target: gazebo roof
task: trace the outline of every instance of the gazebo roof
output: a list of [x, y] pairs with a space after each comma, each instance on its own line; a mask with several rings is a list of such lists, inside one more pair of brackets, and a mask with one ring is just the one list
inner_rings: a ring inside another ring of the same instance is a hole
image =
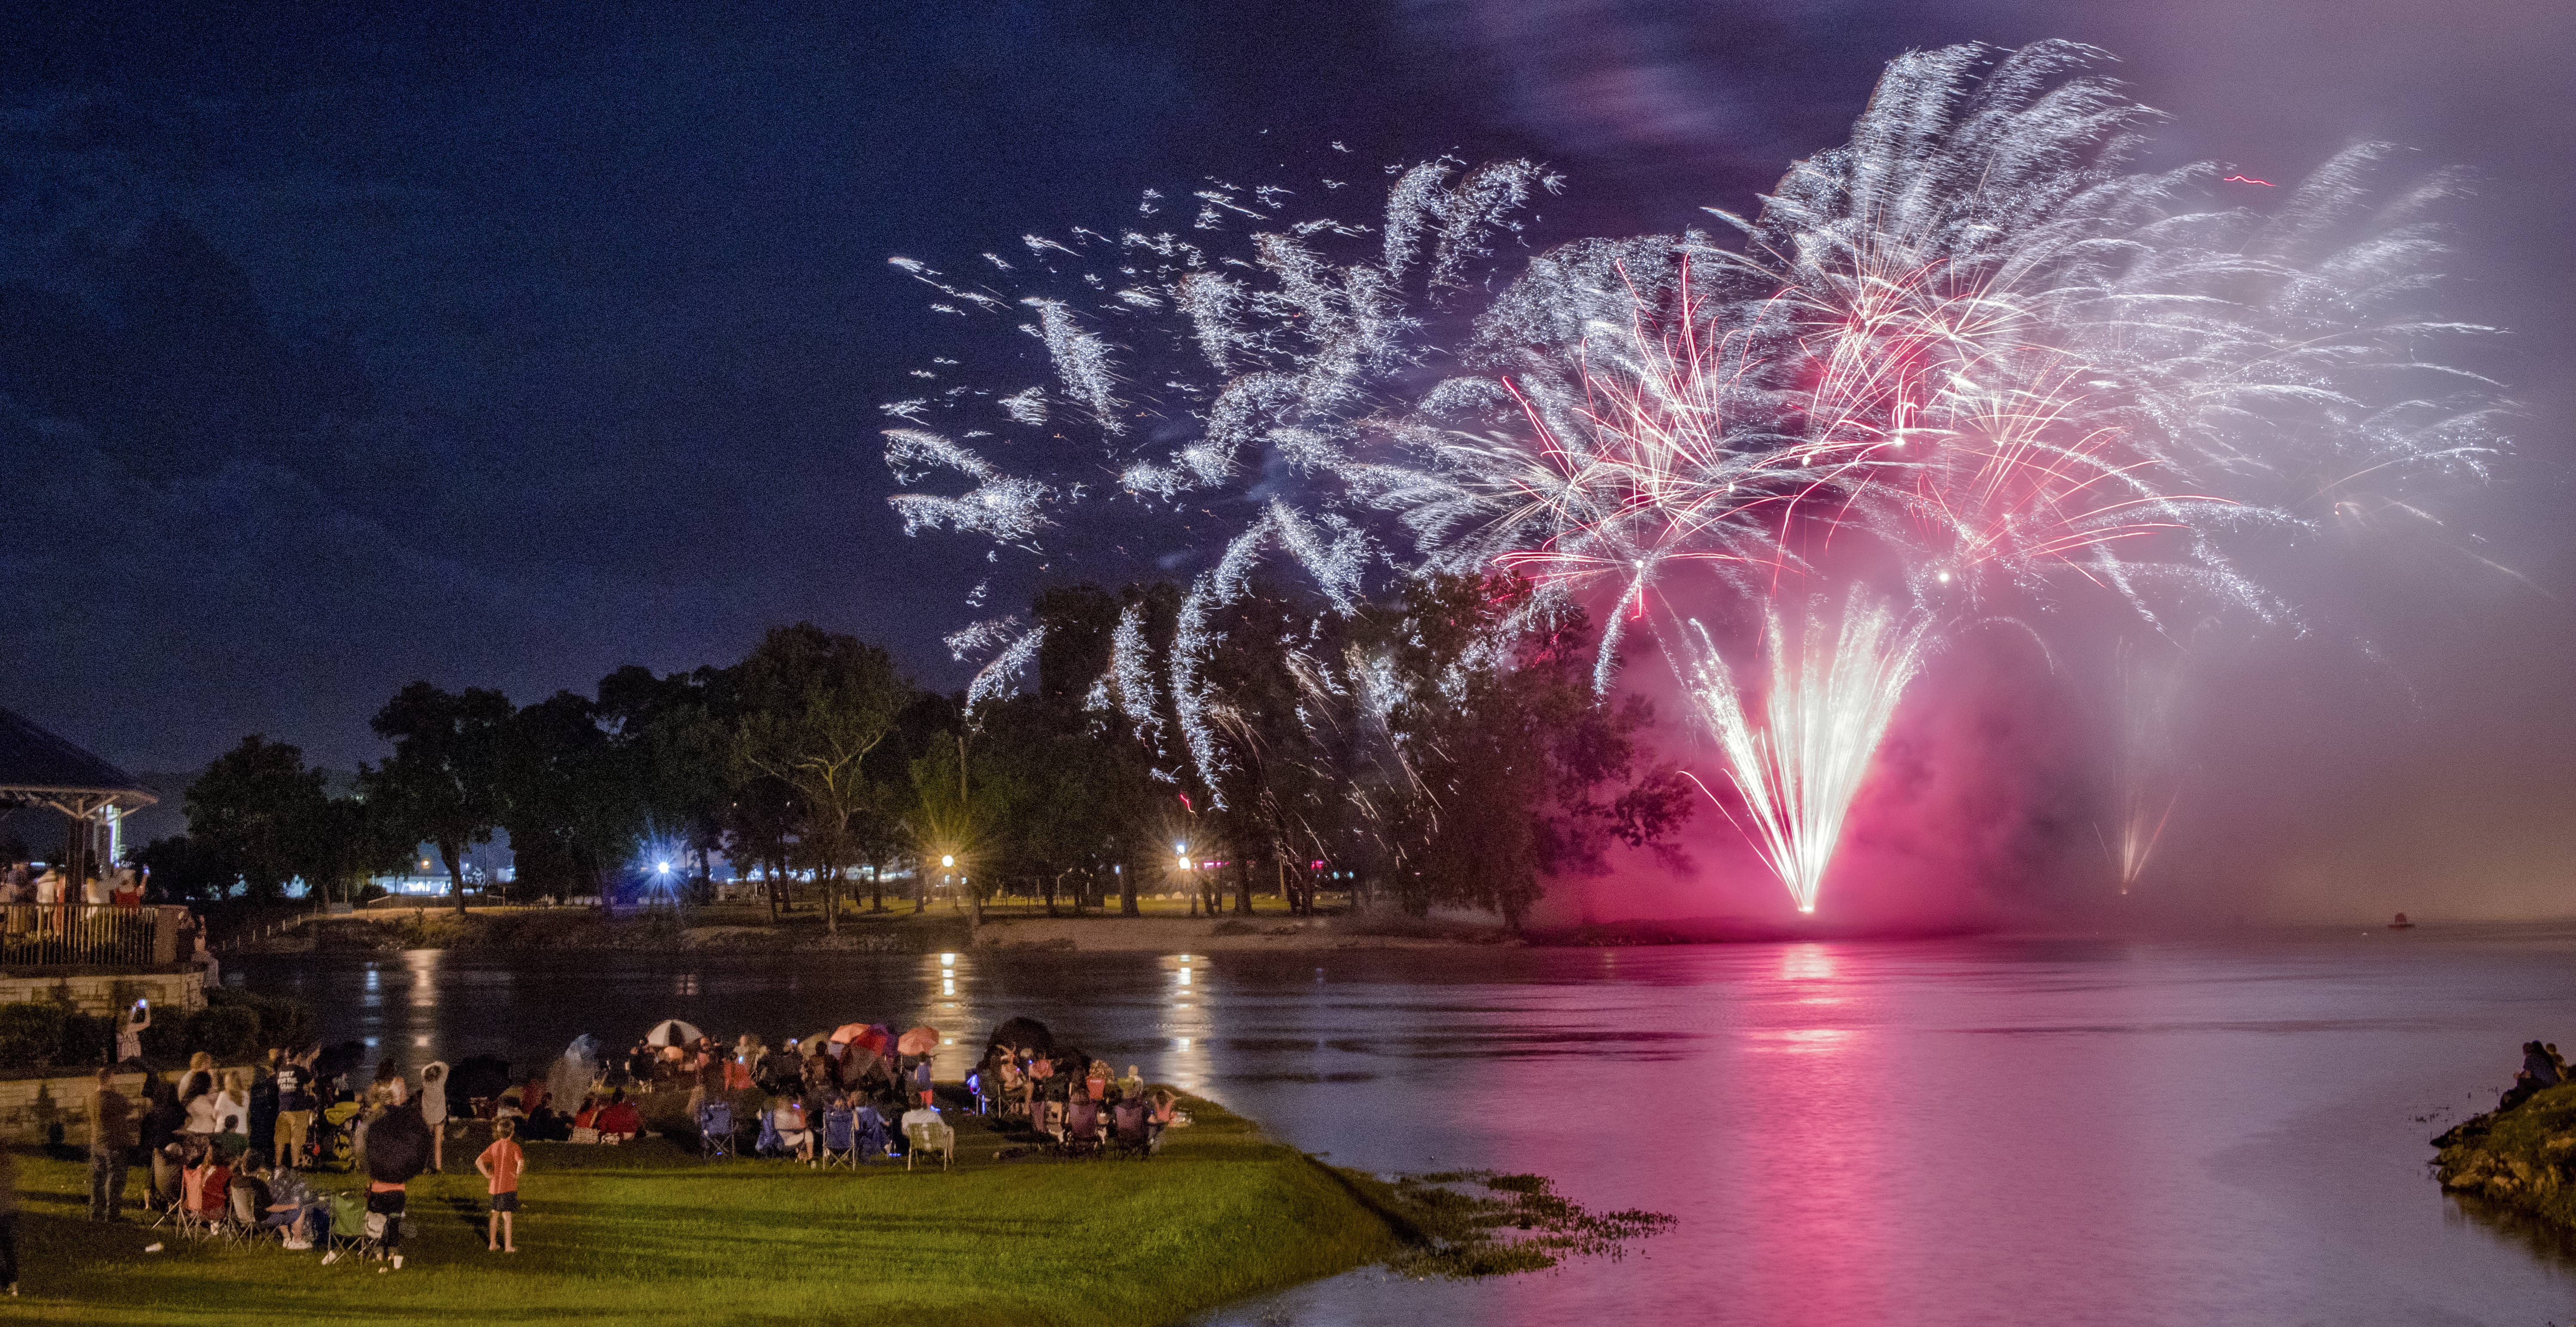
[[112, 803], [133, 809], [159, 800], [136, 779], [89, 752], [5, 708], [0, 708], [0, 801], [44, 802], [78, 816]]

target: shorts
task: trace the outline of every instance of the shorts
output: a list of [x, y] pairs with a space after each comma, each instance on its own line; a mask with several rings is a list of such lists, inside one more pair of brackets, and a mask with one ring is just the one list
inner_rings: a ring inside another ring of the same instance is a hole
[[280, 1111], [277, 1122], [280, 1136], [295, 1153], [300, 1153], [307, 1144], [312, 1112], [308, 1110]]
[[789, 1148], [800, 1148], [806, 1145], [813, 1135], [810, 1130], [780, 1132], [779, 1138], [782, 1145]]
[[496, 1214], [514, 1213], [519, 1209], [518, 1194], [515, 1190], [509, 1192], [490, 1194], [490, 1211]]

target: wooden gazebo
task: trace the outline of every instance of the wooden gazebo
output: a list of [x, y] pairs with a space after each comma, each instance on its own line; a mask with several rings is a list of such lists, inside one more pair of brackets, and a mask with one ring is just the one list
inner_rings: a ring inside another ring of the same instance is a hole
[[95, 869], [98, 832], [112, 809], [120, 812], [150, 805], [159, 800], [137, 780], [98, 757], [5, 708], [0, 708], [0, 806], [44, 806], [59, 811], [70, 820], [64, 876], [74, 889]]

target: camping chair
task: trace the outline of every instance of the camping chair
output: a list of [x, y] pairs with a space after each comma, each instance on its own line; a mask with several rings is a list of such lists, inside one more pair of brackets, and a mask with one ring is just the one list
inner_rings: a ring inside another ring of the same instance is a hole
[[887, 1158], [892, 1150], [890, 1137], [883, 1117], [871, 1105], [862, 1109], [856, 1117], [856, 1147], [860, 1159], [872, 1163]]
[[1149, 1115], [1140, 1102], [1121, 1102], [1108, 1113], [1112, 1131], [1112, 1154], [1114, 1158], [1143, 1160], [1151, 1154], [1151, 1128]]
[[845, 1106], [834, 1105], [823, 1113], [819, 1155], [822, 1168], [841, 1166], [854, 1169], [858, 1148], [854, 1113]]
[[734, 1120], [730, 1103], [717, 1098], [701, 1105], [697, 1118], [702, 1159], [711, 1160], [729, 1159], [734, 1155], [733, 1146]]
[[225, 1217], [217, 1224], [215, 1233], [227, 1244], [237, 1245], [260, 1240], [265, 1233], [259, 1225], [260, 1212], [254, 1207], [251, 1188], [233, 1187], [228, 1191]]
[[328, 1224], [322, 1242], [325, 1263], [353, 1254], [354, 1261], [373, 1251], [380, 1241], [368, 1233], [368, 1214], [363, 1196], [354, 1192], [335, 1192], [325, 1196], [328, 1212]]
[[759, 1114], [759, 1128], [755, 1149], [756, 1156], [775, 1157], [785, 1155], [787, 1150], [782, 1138], [775, 1126], [774, 1110], [764, 1108]]
[[903, 1126], [907, 1142], [905, 1158], [907, 1171], [911, 1170], [915, 1159], [926, 1151], [934, 1151], [938, 1153], [943, 1171], [948, 1169], [953, 1160], [955, 1133], [953, 1128], [943, 1122], [924, 1122]]

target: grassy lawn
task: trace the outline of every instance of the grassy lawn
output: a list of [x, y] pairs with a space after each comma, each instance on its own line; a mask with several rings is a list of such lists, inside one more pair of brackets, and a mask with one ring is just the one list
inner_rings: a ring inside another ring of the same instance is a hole
[[960, 1151], [956, 1170], [904, 1172], [899, 1164], [821, 1173], [782, 1161], [702, 1162], [661, 1140], [619, 1148], [530, 1143], [515, 1256], [484, 1251], [482, 1181], [470, 1171], [473, 1146], [451, 1141], [447, 1174], [425, 1176], [410, 1185], [411, 1231], [402, 1272], [263, 1245], [230, 1249], [132, 1225], [94, 1226], [85, 1221], [85, 1166], [22, 1154], [21, 1300], [0, 1300], [0, 1316], [64, 1323], [168, 1323], [273, 1327], [280, 1322], [438, 1323], [473, 1322], [695, 1323], [1130, 1324], [1166, 1322], [1235, 1298], [1351, 1269], [1394, 1252], [1393, 1232], [1323, 1169], [1210, 1103], [1190, 1102], [1196, 1125], [1170, 1133], [1162, 1153], [1145, 1162], [996, 1159], [1009, 1140], [951, 1109]]

